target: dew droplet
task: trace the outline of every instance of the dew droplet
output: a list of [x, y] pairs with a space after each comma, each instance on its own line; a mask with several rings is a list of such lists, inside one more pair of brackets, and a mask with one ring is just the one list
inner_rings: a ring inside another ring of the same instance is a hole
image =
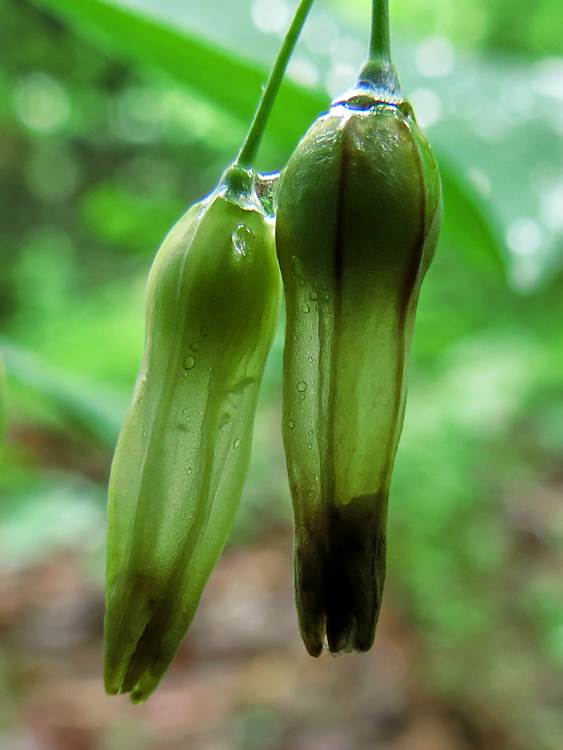
[[183, 365], [185, 370], [192, 370], [195, 365], [195, 360], [192, 356], [188, 356], [184, 361], [184, 365]]
[[308, 362], [311, 363], [313, 362], [313, 357], [309, 356], [308, 358]]
[[196, 352], [199, 350], [200, 346], [200, 344], [196, 341], [195, 341], [190, 345], [190, 349], [195, 352]]
[[295, 425], [295, 424], [294, 420], [289, 420], [288, 425], [289, 429], [294, 429]]
[[187, 474], [190, 475], [192, 474], [192, 469], [190, 466], [187, 470]]
[[300, 309], [300, 311], [304, 314], [308, 314], [310, 311], [310, 309], [308, 305], [303, 305]]
[[323, 296], [323, 300], [326, 302], [327, 302], [331, 299], [330, 298], [328, 294], [324, 294]]
[[308, 490], [307, 492], [307, 496], [311, 498], [314, 497], [314, 491], [312, 490]]
[[248, 247], [248, 243], [253, 234], [251, 230], [245, 224], [239, 224], [231, 236], [232, 241], [235, 252], [239, 257], [243, 257], [247, 255]]
[[306, 398], [306, 394], [304, 393], [300, 393], [300, 399], [303, 400]]
[[311, 450], [312, 450], [313, 446], [312, 443], [309, 443], [308, 445], [308, 449]]
[[184, 415], [188, 415], [189, 411], [188, 408], [184, 408], [182, 411], [182, 412]]
[[311, 429], [311, 430], [308, 431], [309, 436], [310, 435], [314, 435], [315, 433], [315, 431]]
[[302, 381], [297, 384], [297, 390], [301, 393], [305, 392], [307, 389], [307, 383], [304, 381]]
[[241, 443], [240, 439], [235, 439], [234, 443], [233, 444], [234, 448], [238, 448], [239, 447]]
[[208, 336], [209, 334], [209, 330], [207, 326], [203, 326], [200, 331], [200, 335], [204, 338]]
[[312, 301], [316, 301], [318, 297], [317, 293], [313, 291], [309, 293], [309, 299]]

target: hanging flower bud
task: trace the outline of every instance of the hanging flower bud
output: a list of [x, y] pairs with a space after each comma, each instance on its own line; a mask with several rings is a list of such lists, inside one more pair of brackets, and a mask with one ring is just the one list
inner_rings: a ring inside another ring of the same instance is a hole
[[440, 178], [430, 147], [400, 89], [391, 63], [368, 63], [357, 87], [333, 104], [311, 127], [282, 173], [277, 201], [276, 242], [286, 295], [287, 323], [284, 363], [283, 433], [296, 523], [295, 565], [297, 605], [302, 636], [310, 655], [319, 655], [326, 641], [330, 652], [369, 650], [373, 642], [385, 576], [387, 502], [393, 464], [402, 425], [410, 349], [420, 285], [436, 248], [441, 220]]
[[272, 221], [266, 217], [254, 190], [252, 171], [233, 166], [216, 192], [190, 209], [169, 233], [155, 259], [148, 283], [145, 351], [132, 403], [121, 432], [112, 467], [109, 495], [109, 520], [105, 654], [105, 687], [110, 694], [132, 692], [133, 701], [144, 701], [156, 687], [175, 654], [194, 615], [205, 584], [223, 548], [231, 528], [247, 472], [258, 390], [277, 321], [281, 286], [275, 253]]

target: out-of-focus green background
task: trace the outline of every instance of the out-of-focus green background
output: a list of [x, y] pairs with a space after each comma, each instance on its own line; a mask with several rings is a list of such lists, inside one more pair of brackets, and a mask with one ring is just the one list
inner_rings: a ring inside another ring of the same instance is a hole
[[[9, 424], [0, 477], [0, 748], [11, 750], [560, 750], [563, 736], [563, 143], [563, 6], [559, 0], [390, 0], [393, 49], [403, 84], [438, 155], [444, 179], [445, 220], [441, 246], [423, 287], [414, 345], [407, 413], [391, 492], [388, 579], [376, 644], [370, 654], [312, 660], [300, 643], [292, 597], [291, 510], [280, 433], [282, 326], [278, 332], [262, 388], [252, 465], [233, 538], [210, 582], [178, 658], [156, 694], [142, 708], [104, 695], [100, 677], [106, 486], [113, 447], [130, 395], [142, 352], [144, 288], [152, 258], [165, 233], [190, 203], [208, 193], [237, 151], [294, 6], [283, 0], [131, 0], [119, 6], [91, 0], [0, 0], [0, 343], [9, 376]], [[369, 20], [369, 0], [317, 0], [293, 60], [258, 163], [267, 171], [281, 168], [298, 139], [327, 101], [350, 85], [363, 59]]]

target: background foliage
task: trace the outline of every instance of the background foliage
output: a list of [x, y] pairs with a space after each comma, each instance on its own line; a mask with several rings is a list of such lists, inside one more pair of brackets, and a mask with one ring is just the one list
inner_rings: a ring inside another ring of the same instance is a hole
[[[563, 221], [563, 48], [561, 4], [552, 0], [530, 3], [398, 0], [391, 3], [395, 55], [403, 83], [438, 154], [444, 182], [445, 220], [441, 245], [422, 292], [411, 371], [407, 413], [392, 490], [387, 618], [397, 619], [419, 646], [410, 652], [420, 689], [445, 699], [465, 729], [444, 747], [559, 748], [562, 734], [563, 662], [563, 332], [562, 257]], [[154, 253], [167, 230], [188, 205], [208, 192], [237, 151], [291, 10], [283, 0], [106, 3], [95, 0], [0, 0], [0, 223], [0, 339], [10, 387], [8, 440], [0, 468], [1, 558], [5, 590], [70, 554], [85, 586], [99, 602], [103, 580], [104, 502], [111, 454], [139, 364], [143, 335], [144, 284]], [[366, 40], [367, 2], [318, 0], [277, 103], [260, 159], [263, 170], [279, 169], [315, 115], [354, 78]], [[290, 506], [279, 429], [283, 331], [280, 325], [262, 389], [251, 472], [233, 538], [231, 556], [290, 537]], [[7, 695], [1, 746], [12, 750], [32, 735], [38, 747], [126, 747], [116, 727], [123, 717], [93, 724], [85, 744], [59, 734], [49, 740], [33, 720], [33, 668], [9, 655], [15, 644], [30, 644], [35, 605], [32, 593], [22, 622], [10, 618], [10, 597], [0, 607], [0, 693]], [[204, 747], [285, 747], [292, 716], [275, 702], [264, 715], [253, 703], [232, 716], [238, 739]], [[364, 740], [349, 733], [344, 747], [371, 748], [376, 732], [364, 724]], [[332, 747], [317, 726], [308, 729], [326, 747]], [[380, 672], [385, 658], [376, 654], [373, 675]], [[93, 660], [92, 681], [99, 680], [99, 664]]]

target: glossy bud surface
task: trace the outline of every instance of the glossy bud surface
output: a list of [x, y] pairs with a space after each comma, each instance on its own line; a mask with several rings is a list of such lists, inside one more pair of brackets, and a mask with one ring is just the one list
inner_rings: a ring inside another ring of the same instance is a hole
[[282, 174], [277, 202], [276, 243], [286, 293], [287, 319], [284, 371], [283, 433], [296, 523], [295, 567], [297, 604], [302, 637], [310, 654], [317, 656], [325, 645], [333, 652], [369, 649], [373, 642], [385, 575], [386, 523], [389, 485], [403, 418], [409, 357], [420, 284], [436, 248], [441, 218], [440, 179], [429, 144], [417, 125], [409, 104], [394, 93], [382, 101], [381, 93], [363, 85], [338, 102], [310, 128]]
[[247, 474], [258, 389], [276, 324], [280, 298], [280, 276], [275, 255], [272, 223], [262, 212], [255, 194], [241, 197], [238, 192], [224, 186], [206, 200], [190, 209], [171, 231], [159, 251], [150, 274], [147, 297], [145, 349], [132, 403], [124, 423], [112, 466], [109, 496], [109, 527], [105, 640], [105, 678], [108, 693], [131, 692], [133, 701], [142, 701], [153, 691], [172, 660], [195, 613], [204, 586], [227, 540]]

